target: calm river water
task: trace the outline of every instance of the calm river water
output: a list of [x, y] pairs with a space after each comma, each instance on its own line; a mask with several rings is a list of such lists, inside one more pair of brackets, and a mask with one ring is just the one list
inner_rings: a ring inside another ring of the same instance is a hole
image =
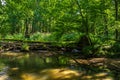
[[[70, 62], [71, 58], [62, 54], [58, 54], [57, 52], [49, 52], [45, 51], [41, 52], [29, 52], [25, 53], [19, 52], [12, 52], [8, 51], [10, 52], [1, 53], [0, 56], [0, 71], [2, 72], [4, 67], [9, 67], [9, 68], [6, 75], [12, 80], [114, 80], [114, 75], [110, 70], [103, 67], [103, 66], [99, 67], [95, 67], [89, 68], [91, 67], [83, 65], [79, 65]], [[4, 80], [4, 77], [3, 79], [1, 75], [0, 77], [0, 80]]]

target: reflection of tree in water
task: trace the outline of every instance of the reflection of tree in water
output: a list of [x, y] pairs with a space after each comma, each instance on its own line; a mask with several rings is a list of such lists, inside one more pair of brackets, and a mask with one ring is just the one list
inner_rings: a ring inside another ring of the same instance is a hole
[[[113, 80], [114, 76], [110, 76], [115, 74], [105, 70], [105, 69], [109, 70], [108, 69], [106, 66], [104, 69], [104, 64], [101, 63], [106, 63], [105, 60], [106, 60], [105, 58], [101, 58], [87, 59], [76, 59], [80, 65], [76, 64], [77, 63], [71, 58], [68, 58], [68, 56], [60, 55], [61, 54], [57, 55], [42, 55], [45, 54], [46, 53], [38, 54], [39, 53], [34, 54], [30, 54], [10, 53], [11, 54], [6, 53], [6, 54], [4, 52], [4, 58], [2, 59], [9, 60], [4, 64], [8, 64], [11, 67], [10, 70], [9, 74], [12, 79], [15, 80], [19, 80], [17, 79], [24, 80], [89, 80], [94, 80], [99, 79], [97, 80], [106, 79]], [[113, 61], [107, 60], [108, 63]], [[11, 58], [15, 57], [14, 58], [14, 59]], [[72, 59], [72, 61], [70, 60]], [[15, 55], [12, 55], [13, 54]], [[5, 57], [6, 56], [6, 59]], [[74, 61], [74, 64], [73, 62]]]

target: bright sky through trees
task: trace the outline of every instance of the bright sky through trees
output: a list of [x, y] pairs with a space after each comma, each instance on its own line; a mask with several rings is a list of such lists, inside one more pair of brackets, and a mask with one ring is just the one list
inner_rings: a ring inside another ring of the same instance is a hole
[[5, 0], [1, 0], [1, 4], [4, 5], [6, 4], [6, 1]]

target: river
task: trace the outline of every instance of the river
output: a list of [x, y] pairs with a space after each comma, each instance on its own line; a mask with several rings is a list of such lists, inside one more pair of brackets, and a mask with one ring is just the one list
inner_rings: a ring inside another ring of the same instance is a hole
[[[46, 51], [38, 52], [13, 52], [9, 51], [0, 54], [0, 68], [1, 72], [4, 67], [9, 66], [9, 70], [7, 72], [7, 77], [8, 75], [11, 80], [115, 80], [115, 75], [109, 69], [105, 68], [105, 66], [94, 67], [89, 65], [79, 65], [76, 63], [71, 62], [72, 58], [68, 56], [65, 56], [65, 54], [59, 54], [59, 52], [50, 52]], [[0, 80], [4, 80], [5, 79], [1, 79], [0, 77]]]

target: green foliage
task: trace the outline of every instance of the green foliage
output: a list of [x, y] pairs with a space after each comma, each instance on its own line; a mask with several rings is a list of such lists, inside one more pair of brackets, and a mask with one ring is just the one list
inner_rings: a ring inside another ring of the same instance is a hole
[[34, 33], [34, 34], [30, 36], [30, 40], [38, 40], [43, 41], [43, 39], [41, 33], [37, 32], [38, 33]]
[[116, 52], [120, 52], [120, 47], [119, 42], [118, 42], [114, 44], [113, 47], [113, 51]]
[[75, 41], [79, 40], [79, 36], [80, 37], [78, 33], [72, 32], [74, 33], [71, 33], [63, 34], [61, 38], [60, 37], [60, 41]]
[[25, 42], [22, 46], [22, 50], [25, 51], [29, 51], [29, 45], [26, 43]]
[[[94, 45], [98, 45], [109, 44], [110, 43], [106, 43], [107, 40], [112, 38], [113, 39], [120, 34], [119, 29], [120, 31], [119, 8], [120, 6], [119, 1], [111, 0], [22, 0], [24, 1], [20, 0], [19, 1], [15, 0], [5, 0], [7, 4], [3, 5], [0, 5], [0, 33], [2, 37], [2, 38], [9, 39], [18, 39], [36, 41], [46, 42], [49, 41], [56, 41], [60, 42], [69, 41], [79, 41], [80, 36], [79, 33], [86, 34], [84, 35], [89, 35], [93, 44]], [[30, 35], [30, 38], [24, 38], [25, 35]], [[66, 45], [66, 43], [62, 43], [62, 45]], [[118, 33], [114, 30], [117, 29]], [[94, 49], [93, 45], [90, 49], [92, 48]], [[114, 6], [117, 4], [119, 6]], [[115, 45], [118, 46], [119, 48], [119, 45]], [[89, 53], [89, 50], [85, 50], [88, 51]]]
[[0, 33], [0, 38], [1, 40], [2, 36]]
[[7, 35], [6, 34], [5, 39], [13, 39], [13, 36], [11, 35]]
[[95, 46], [90, 46], [84, 47], [82, 51], [83, 51], [84, 55], [88, 57], [95, 57], [100, 56], [98, 57], [102, 56], [106, 56], [108, 54], [107, 50], [103, 49], [105, 47], [98, 45], [93, 45]]
[[113, 57], [114, 56], [115, 58], [115, 55], [119, 55], [120, 47], [119, 42], [117, 42], [113, 40], [109, 40], [107, 41], [103, 41], [105, 42], [100, 41], [100, 43], [98, 42], [94, 44], [90, 45], [92, 46], [87, 46], [83, 48], [83, 52], [86, 56], [90, 56], [88, 55], [92, 56], [96, 56], [101, 57], [99, 56], [109, 57]]
[[34, 41], [39, 41], [43, 42], [48, 41], [48, 42], [52, 41], [56, 41], [58, 39], [60, 41], [77, 41], [79, 39], [80, 35], [79, 34], [75, 32], [66, 34], [62, 34], [64, 35], [57, 33], [51, 33], [53, 34], [48, 33], [44, 33], [36, 32], [38, 33], [34, 33], [34, 34], [30, 36], [29, 40]]
[[24, 40], [24, 35], [21, 33], [17, 33], [19, 34], [12, 34], [14, 35], [9, 34], [4, 37], [6, 39], [15, 39], [20, 40]]
[[21, 33], [17, 34], [15, 34], [13, 35], [14, 39], [17, 39], [20, 40], [18, 39], [23, 40], [24, 39], [24, 35]]
[[50, 33], [44, 33], [36, 32], [38, 33], [34, 33], [34, 34], [30, 36], [30, 40], [33, 41], [39, 41], [43, 42], [48, 41], [52, 41], [53, 37], [53, 35], [52, 37]]

